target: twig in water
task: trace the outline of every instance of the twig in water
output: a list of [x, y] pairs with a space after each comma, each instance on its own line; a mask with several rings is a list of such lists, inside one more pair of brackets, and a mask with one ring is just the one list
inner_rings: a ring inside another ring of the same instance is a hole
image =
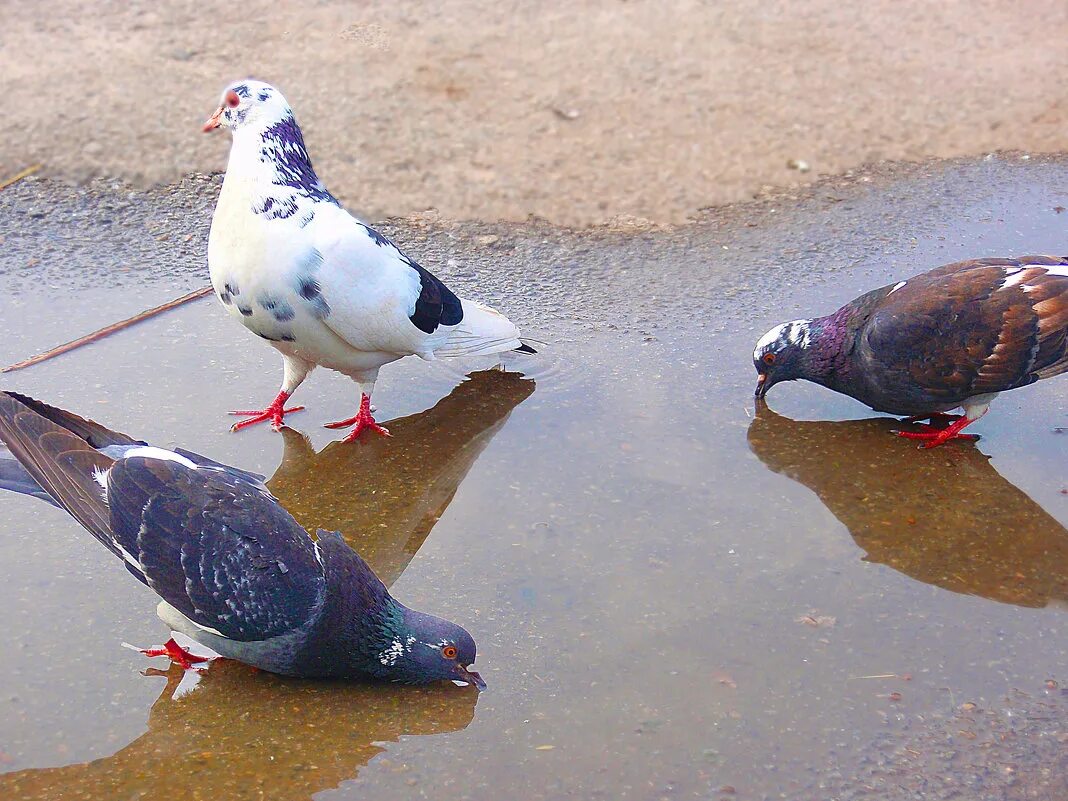
[[111, 325], [18, 363], [3, 368], [0, 373], [6, 373], [32, 366], [100, 339], [142, 321], [212, 293], [213, 288], [209, 286], [188, 293], [178, 298], [140, 313], [134, 316]]
[[13, 176], [0, 182], [0, 190], [12, 185], [43, 168], [43, 164], [38, 163], [24, 169]]

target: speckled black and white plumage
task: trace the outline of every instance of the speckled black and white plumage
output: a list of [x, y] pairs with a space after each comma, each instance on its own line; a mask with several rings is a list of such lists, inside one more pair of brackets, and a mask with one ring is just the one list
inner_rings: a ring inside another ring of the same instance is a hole
[[[443, 282], [401, 251], [392, 241], [345, 211], [314, 172], [301, 131], [285, 98], [273, 86], [250, 80], [231, 85], [211, 122], [231, 130], [233, 142], [224, 183], [212, 222], [208, 257], [213, 286], [227, 311], [253, 332], [270, 341], [283, 355], [285, 374], [281, 391], [288, 397], [315, 366], [322, 365], [352, 377], [369, 397], [381, 366], [411, 354], [426, 359], [532, 349], [522, 344], [517, 327], [504, 316], [476, 302], [458, 297]], [[274, 306], [249, 300], [267, 296]]]
[[[180, 452], [151, 447], [60, 410], [8, 393], [0, 393], [0, 439], [36, 485], [87, 529], [139, 579], [162, 599], [157, 614], [171, 627], [225, 656], [277, 673], [307, 677], [372, 678], [413, 683], [452, 679], [482, 684], [478, 675], [466, 669], [475, 658], [475, 644], [463, 627], [409, 609], [393, 599], [365, 562], [335, 533], [320, 531], [315, 541], [269, 493], [259, 477], [206, 460], [199, 464]], [[124, 449], [113, 458], [90, 442], [101, 432], [109, 442], [98, 446]]]
[[1019, 258], [989, 258], [953, 263], [865, 294], [826, 317], [785, 323], [768, 332], [757, 344], [753, 360], [760, 378], [757, 395], [762, 395], [777, 382], [798, 379], [810, 380], [856, 398], [875, 409], [893, 414], [922, 416], [962, 407], [969, 422], [983, 415], [996, 395], [1068, 371], [1068, 257], [1028, 256]]

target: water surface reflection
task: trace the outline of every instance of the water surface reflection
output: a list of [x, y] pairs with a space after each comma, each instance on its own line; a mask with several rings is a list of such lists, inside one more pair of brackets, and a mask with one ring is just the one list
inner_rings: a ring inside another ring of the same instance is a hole
[[167, 685], [149, 712], [147, 732], [108, 758], [61, 767], [26, 770], [0, 775], [0, 797], [20, 801], [52, 801], [72, 799], [122, 799], [158, 796], [176, 799], [263, 799], [273, 801], [298, 801], [350, 779], [388, 744], [405, 735], [424, 735], [463, 730], [473, 718], [478, 692], [472, 687], [450, 686], [408, 687], [292, 680], [263, 673], [230, 660], [214, 662], [191, 692], [176, 693], [183, 676], [180, 667], [150, 673], [166, 676]]
[[513, 410], [534, 391], [535, 382], [513, 372], [490, 370], [473, 373], [430, 410], [390, 421], [391, 438], [365, 437], [353, 444], [336, 441], [316, 453], [306, 437], [293, 429], [283, 429], [284, 447], [283, 459], [268, 483], [269, 489], [306, 529], [340, 530], [350, 545], [368, 561], [387, 587], [396, 581], [447, 508], [464, 477]]
[[998, 472], [973, 442], [954, 442], [951, 447], [922, 451], [890, 434], [901, 422], [885, 417], [844, 421], [796, 421], [773, 412], [765, 403], [759, 403], [747, 435], [750, 448], [770, 470], [787, 476], [811, 489], [848, 530], [869, 561], [884, 564], [916, 580], [948, 590], [1026, 607], [1042, 607], [1068, 599], [1068, 530]]

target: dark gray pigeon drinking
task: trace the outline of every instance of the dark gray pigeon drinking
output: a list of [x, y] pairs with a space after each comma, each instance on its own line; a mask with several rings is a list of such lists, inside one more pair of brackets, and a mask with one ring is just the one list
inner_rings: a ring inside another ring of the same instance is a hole
[[[453, 679], [485, 688], [480, 675], [468, 669], [477, 654], [469, 632], [454, 623], [409, 609], [395, 600], [367, 565], [335, 532], [319, 531], [314, 541], [265, 488], [259, 477], [181, 452], [146, 446], [70, 414], [52, 420], [60, 410], [8, 393], [0, 393], [0, 438], [31, 479], [124, 564], [128, 571], [163, 598], [156, 612], [167, 625], [222, 655], [274, 673], [303, 677], [372, 678], [414, 684]], [[206, 659], [189, 654], [172, 639], [160, 649], [145, 650], [149, 656], [165, 655], [187, 668]]]
[[943, 428], [928, 427], [922, 432], [896, 432], [899, 436], [923, 440], [923, 447], [933, 447], [955, 438], [976, 438], [960, 431], [985, 414], [996, 395], [1068, 371], [1068, 257], [1028, 256], [1017, 258], [987, 258], [953, 263], [861, 296], [827, 317], [783, 323], [770, 331], [757, 342], [753, 357], [758, 376], [756, 395], [762, 398], [775, 383], [803, 378], [860, 400], [879, 411], [926, 420], [962, 406], [964, 414]]

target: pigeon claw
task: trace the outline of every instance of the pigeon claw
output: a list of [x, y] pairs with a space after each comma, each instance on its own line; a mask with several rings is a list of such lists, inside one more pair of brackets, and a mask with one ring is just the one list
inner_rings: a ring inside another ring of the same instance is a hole
[[167, 656], [173, 662], [179, 665], [185, 670], [194, 669], [194, 665], [211, 661], [211, 657], [205, 657], [197, 656], [187, 651], [171, 638], [161, 648], [145, 649], [137, 649], [144, 655], [150, 657]]
[[933, 448], [955, 439], [974, 441], [979, 440], [979, 435], [960, 433], [964, 428], [974, 421], [963, 416], [953, 420], [948, 426], [941, 428], [919, 424], [926, 430], [918, 432], [894, 430], [894, 434], [903, 438], [921, 441], [920, 448], [925, 449]]
[[344, 438], [343, 442], [352, 442], [358, 439], [364, 430], [369, 430], [382, 436], [387, 437], [392, 437], [387, 428], [383, 427], [373, 420], [365, 421], [367, 420], [357, 419], [352, 431]]
[[248, 419], [242, 420], [232, 425], [230, 431], [235, 432], [261, 422], [270, 421], [272, 429], [277, 431], [282, 427], [285, 414], [301, 411], [306, 407], [298, 406], [287, 408], [283, 407], [290, 394], [285, 392], [280, 392], [268, 407], [262, 410], [242, 410], [230, 411], [230, 415], [248, 416]]
[[360, 410], [355, 416], [343, 420], [325, 424], [324, 427], [331, 429], [338, 429], [353, 426], [352, 430], [342, 441], [349, 442], [355, 441], [366, 429], [387, 437], [391, 437], [389, 431], [374, 420], [370, 409], [370, 399], [365, 393], [361, 398]]

